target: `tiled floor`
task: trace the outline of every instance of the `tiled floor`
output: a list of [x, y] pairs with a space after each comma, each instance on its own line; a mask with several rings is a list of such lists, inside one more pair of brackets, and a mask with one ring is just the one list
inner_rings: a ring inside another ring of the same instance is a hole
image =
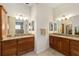
[[55, 50], [50, 48], [50, 49], [47, 50], [43, 52], [38, 54], [34, 52], [30, 52], [26, 54], [22, 55], [23, 56], [65, 56], [59, 52]]

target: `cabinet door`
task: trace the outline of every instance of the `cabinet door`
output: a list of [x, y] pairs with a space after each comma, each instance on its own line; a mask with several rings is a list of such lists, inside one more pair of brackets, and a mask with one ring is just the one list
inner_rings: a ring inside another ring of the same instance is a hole
[[21, 55], [33, 50], [34, 48], [34, 37], [30, 37], [28, 38], [23, 38], [19, 40], [18, 41], [18, 55]]
[[54, 47], [55, 49], [59, 51], [60, 51], [60, 41], [59, 37], [54, 37], [54, 43], [53, 41]]
[[0, 43], [0, 57], [1, 55], [1, 41]]
[[49, 44], [51, 48], [54, 48], [54, 44], [52, 43], [54, 43], [54, 39], [53, 36], [49, 36]]
[[34, 48], [34, 38], [32, 37], [28, 38], [27, 39], [27, 48], [28, 50], [27, 51], [33, 50]]
[[59, 51], [66, 55], [69, 55], [69, 40], [65, 38], [61, 38], [61, 39], [60, 43], [61, 42], [60, 46], [60, 50], [62, 51]]
[[79, 41], [71, 40], [70, 41], [70, 52], [72, 56], [79, 56]]
[[3, 41], [2, 44], [2, 55], [5, 56], [12, 56], [16, 55], [17, 49], [17, 41], [15, 40], [6, 40], [8, 41]]

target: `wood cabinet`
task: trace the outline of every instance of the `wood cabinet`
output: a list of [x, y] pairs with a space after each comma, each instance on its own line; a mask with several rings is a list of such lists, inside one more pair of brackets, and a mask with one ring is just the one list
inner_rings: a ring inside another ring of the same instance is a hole
[[54, 43], [53, 45], [54, 41], [54, 40], [52, 36], [49, 37], [49, 41], [50, 43], [49, 44], [51, 48], [54, 48]]
[[54, 50], [55, 49], [59, 51], [60, 51], [60, 38], [56, 37], [54, 37], [54, 43], [53, 41], [54, 46]]
[[27, 38], [23, 38], [18, 40], [18, 50], [17, 55], [21, 55], [26, 53], [30, 51], [33, 51], [34, 47], [34, 37], [29, 37]]
[[69, 52], [70, 47], [69, 44], [69, 40], [65, 38], [61, 38], [60, 43], [60, 50], [62, 53], [66, 55], [70, 55], [70, 50]]
[[1, 55], [1, 41], [0, 43], [0, 57]]
[[49, 39], [50, 44], [49, 42], [51, 48], [58, 50], [59, 50], [59, 48], [60, 40], [56, 38], [58, 37], [51, 36], [49, 37], [50, 41]]
[[10, 40], [2, 41], [2, 50], [1, 48], [2, 52], [2, 56], [9, 56], [22, 55], [26, 53], [34, 50], [34, 37], [24, 37], [26, 38], [21, 38]]
[[12, 56], [16, 55], [17, 49], [17, 40], [8, 40], [6, 41], [2, 41], [2, 56]]
[[1, 41], [3, 37], [4, 39], [7, 35], [7, 18], [6, 13], [7, 13], [3, 7], [3, 6], [0, 5], [0, 39]]
[[79, 56], [79, 41], [74, 40], [70, 40], [70, 52], [72, 53], [69, 53], [73, 56]]
[[59, 37], [53, 36], [51, 37], [50, 35], [50, 42], [49, 40], [50, 44], [50, 48], [51, 47], [60, 52], [66, 55], [69, 55], [69, 40], [68, 39]]

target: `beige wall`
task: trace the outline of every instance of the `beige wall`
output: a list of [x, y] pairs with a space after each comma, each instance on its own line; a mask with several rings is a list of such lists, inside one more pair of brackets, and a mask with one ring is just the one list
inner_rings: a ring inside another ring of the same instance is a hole
[[54, 12], [53, 10], [55, 18], [60, 17], [63, 15], [74, 14], [79, 14], [79, 4], [77, 3], [69, 3], [71, 4], [67, 3], [64, 3], [59, 6], [55, 8], [54, 7]]
[[[38, 5], [34, 6], [34, 11], [36, 12], [32, 13], [35, 15], [33, 16], [35, 20], [35, 51], [38, 53], [42, 52], [43, 51], [44, 51], [49, 48], [49, 32], [48, 34], [49, 28], [49, 22], [52, 11], [52, 8], [49, 7], [44, 4], [36, 4]], [[46, 35], [44, 37], [41, 33], [41, 29], [46, 29]]]

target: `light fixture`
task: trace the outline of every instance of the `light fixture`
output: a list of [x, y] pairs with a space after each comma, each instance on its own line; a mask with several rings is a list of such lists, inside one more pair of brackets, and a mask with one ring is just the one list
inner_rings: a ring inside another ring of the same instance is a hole
[[64, 20], [65, 19], [65, 15], [62, 15], [61, 19]]
[[24, 21], [28, 19], [29, 18], [22, 16], [24, 15], [19, 15], [14, 17], [16, 17], [16, 19], [20, 20], [24, 20]]
[[23, 16], [21, 14], [19, 18], [21, 19], [19, 20], [23, 20]]
[[24, 20], [27, 20], [27, 17], [24, 17]]
[[75, 15], [72, 14], [70, 14], [65, 17], [68, 19], [73, 16]]
[[17, 20], [18, 18], [19, 20], [19, 16], [15, 16]]
[[75, 15], [73, 14], [70, 14], [66, 15], [61, 15], [63, 16], [56, 19], [56, 20], [61, 21], [67, 20], [71, 17]]
[[57, 18], [56, 20], [61, 21], [62, 19], [61, 18]]

